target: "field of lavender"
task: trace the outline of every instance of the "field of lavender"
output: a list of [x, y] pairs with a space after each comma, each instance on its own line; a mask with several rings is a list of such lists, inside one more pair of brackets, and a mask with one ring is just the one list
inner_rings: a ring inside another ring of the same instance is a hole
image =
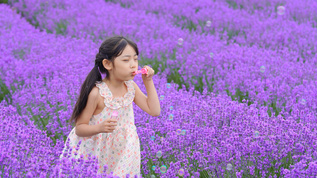
[[[59, 159], [67, 136], [73, 127], [68, 121], [83, 81], [94, 65], [94, 58], [102, 41], [108, 36], [121, 35], [128, 37], [137, 43], [140, 52], [139, 66], [150, 65], [157, 72], [153, 78], [161, 104], [161, 116], [151, 117], [134, 104], [135, 122], [141, 145], [141, 164], [142, 177], [182, 177], [186, 178], [229, 177], [317, 177], [316, 147], [317, 95], [317, 12], [317, 3], [313, 0], [294, 1], [262, 0], [181, 0], [150, 0], [52, 0], [48, 1], [36, 0], [8, 0], [8, 3], [0, 3], [0, 106], [0, 177], [57, 177], [62, 169], [61, 177], [111, 177], [113, 175], [97, 174], [98, 164], [97, 158], [93, 157], [74, 159]], [[140, 77], [135, 77], [135, 81], [145, 94], [146, 90]]]

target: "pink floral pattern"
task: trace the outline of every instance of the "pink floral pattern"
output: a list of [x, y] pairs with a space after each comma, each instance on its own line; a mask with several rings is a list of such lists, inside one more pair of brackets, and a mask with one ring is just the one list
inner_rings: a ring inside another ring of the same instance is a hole
[[[87, 158], [89, 153], [90, 153], [98, 157], [99, 164], [99, 168], [98, 172], [103, 173], [103, 167], [106, 163], [108, 166], [107, 173], [113, 172], [117, 176], [123, 177], [125, 178], [126, 174], [130, 174], [130, 177], [137, 175], [140, 177], [140, 143], [134, 122], [133, 103], [135, 92], [132, 80], [124, 81], [129, 91], [122, 97], [113, 98], [112, 94], [106, 83], [98, 81], [96, 85], [99, 89], [99, 93], [104, 99], [105, 107], [101, 113], [92, 116], [89, 122], [89, 125], [96, 125], [111, 117], [111, 113], [115, 110], [118, 111], [118, 123], [115, 131], [111, 133], [102, 133], [88, 137], [80, 137], [75, 134], [75, 129], [74, 127], [68, 136], [70, 143], [70, 147], [73, 148], [71, 152], [71, 158], [79, 158], [82, 153], [85, 159]], [[74, 150], [80, 140], [82, 141], [78, 151]], [[66, 143], [63, 152], [60, 157], [62, 157], [64, 152], [66, 151]]]

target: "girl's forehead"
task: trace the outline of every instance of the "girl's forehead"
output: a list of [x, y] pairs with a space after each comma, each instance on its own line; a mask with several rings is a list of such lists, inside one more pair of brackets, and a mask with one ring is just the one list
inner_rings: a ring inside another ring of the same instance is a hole
[[121, 55], [119, 56], [130, 55], [135, 55], [136, 53], [134, 49], [129, 45], [127, 45], [124, 50], [123, 50]]

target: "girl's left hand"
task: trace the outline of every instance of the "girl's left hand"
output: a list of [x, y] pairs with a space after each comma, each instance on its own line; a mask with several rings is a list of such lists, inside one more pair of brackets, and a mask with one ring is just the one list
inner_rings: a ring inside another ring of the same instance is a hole
[[150, 67], [146, 65], [143, 67], [148, 69], [148, 73], [146, 74], [142, 74], [142, 77], [143, 81], [147, 81], [152, 80], [152, 78], [154, 74], [154, 70]]

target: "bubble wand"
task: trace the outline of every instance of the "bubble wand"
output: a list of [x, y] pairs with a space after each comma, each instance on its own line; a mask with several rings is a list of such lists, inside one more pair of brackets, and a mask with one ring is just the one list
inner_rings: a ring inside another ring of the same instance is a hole
[[145, 74], [149, 73], [148, 72], [148, 69], [144, 67], [145, 68], [143, 68], [140, 70], [135, 71], [134, 73], [135, 75], [140, 73]]
[[112, 113], [112, 118], [113, 118], [117, 120], [118, 120], [117, 116], [118, 118], [118, 111], [114, 110]]
[[[118, 111], [114, 110], [112, 113], [111, 118], [112, 118], [118, 121]], [[115, 129], [114, 132], [116, 131]], [[109, 134], [111, 134], [110, 132]]]

